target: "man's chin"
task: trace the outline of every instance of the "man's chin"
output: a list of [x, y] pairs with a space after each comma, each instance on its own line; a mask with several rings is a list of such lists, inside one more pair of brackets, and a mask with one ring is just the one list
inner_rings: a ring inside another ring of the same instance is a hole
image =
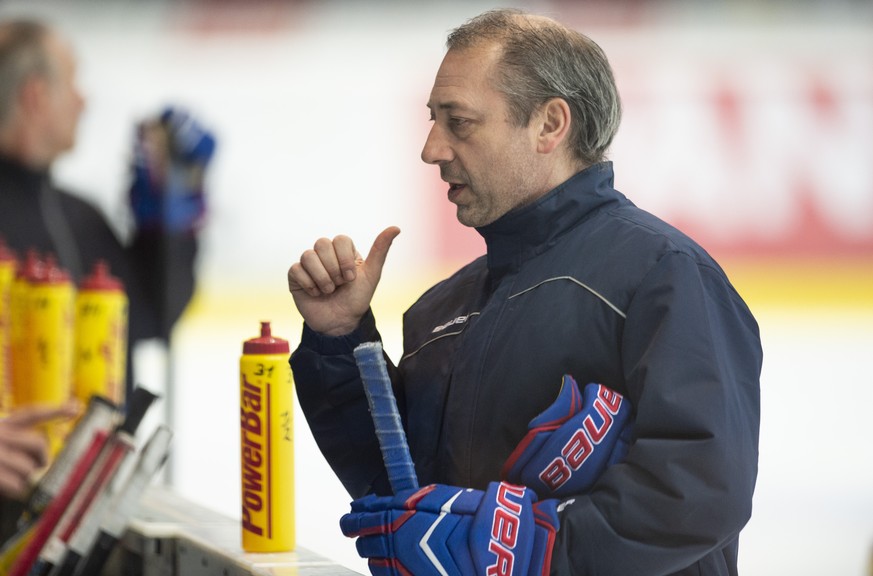
[[494, 221], [494, 219], [489, 219], [485, 216], [481, 214], [476, 214], [461, 206], [458, 206], [456, 214], [457, 219], [462, 225], [473, 228], [478, 228], [487, 225]]
[[475, 227], [475, 224], [472, 223], [471, 216], [469, 213], [469, 210], [462, 206], [458, 205], [456, 207], [456, 217], [459, 223], [465, 226], [470, 227]]
[[75, 139], [71, 140], [68, 140], [61, 143], [56, 147], [54, 153], [49, 160], [49, 164], [53, 163], [57, 159], [65, 156], [72, 152], [76, 144]]

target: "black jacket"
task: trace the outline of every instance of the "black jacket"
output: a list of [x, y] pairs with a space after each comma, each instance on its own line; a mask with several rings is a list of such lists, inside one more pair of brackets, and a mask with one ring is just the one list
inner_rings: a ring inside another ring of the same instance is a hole
[[[613, 188], [612, 165], [606, 162], [583, 171], [530, 206], [515, 211], [480, 229], [489, 252], [425, 293], [404, 315], [404, 352], [393, 377], [420, 481], [481, 488], [499, 477], [503, 462], [526, 432], [527, 423], [555, 399], [564, 373], [572, 374], [580, 383], [601, 382], [627, 396], [634, 406], [635, 436], [626, 460], [608, 469], [589, 494], [576, 496], [563, 512], [552, 562], [552, 573], [609, 576], [736, 574], [737, 535], [750, 516], [758, 459], [760, 341], [756, 322], [720, 268], [703, 249], [674, 228], [638, 208]], [[379, 338], [370, 315], [354, 334], [338, 338], [323, 337], [304, 327], [303, 341], [291, 358], [299, 399], [321, 449], [352, 496], [389, 490], [351, 352], [358, 342]]]

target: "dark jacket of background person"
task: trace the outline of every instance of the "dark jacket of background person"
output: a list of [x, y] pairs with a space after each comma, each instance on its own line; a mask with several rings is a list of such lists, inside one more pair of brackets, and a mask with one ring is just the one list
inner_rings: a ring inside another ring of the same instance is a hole
[[195, 284], [194, 265], [197, 249], [195, 233], [167, 235], [154, 231], [138, 231], [128, 247], [122, 243], [97, 208], [81, 198], [54, 186], [47, 172], [30, 169], [0, 155], [0, 235], [23, 263], [27, 250], [34, 249], [42, 256], [52, 253], [77, 283], [90, 273], [95, 262], [102, 259], [108, 263], [112, 274], [122, 280], [130, 302], [129, 321], [129, 339], [132, 344], [144, 339], [168, 337], [173, 325], [180, 316], [192, 296]]

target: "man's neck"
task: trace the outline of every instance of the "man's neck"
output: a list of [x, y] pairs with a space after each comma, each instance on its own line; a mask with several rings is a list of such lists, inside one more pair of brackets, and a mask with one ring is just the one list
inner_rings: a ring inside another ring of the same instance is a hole
[[55, 158], [46, 152], [45, 148], [34, 135], [19, 124], [7, 124], [0, 132], [0, 154], [16, 161], [30, 169], [37, 171], [48, 170]]
[[590, 165], [566, 157], [563, 161], [557, 162], [552, 165], [547, 177], [548, 186], [543, 194], [547, 193], [567, 181], [580, 172], [586, 169]]

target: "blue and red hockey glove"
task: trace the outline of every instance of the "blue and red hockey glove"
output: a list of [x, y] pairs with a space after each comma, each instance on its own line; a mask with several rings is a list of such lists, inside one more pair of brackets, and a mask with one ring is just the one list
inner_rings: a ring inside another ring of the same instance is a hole
[[369, 567], [373, 576], [421, 576], [470, 575], [505, 576], [547, 576], [550, 568], [551, 554], [558, 525], [557, 500], [537, 501], [537, 496], [530, 489], [502, 482], [492, 482], [485, 491], [436, 484], [386, 497], [370, 495], [352, 502], [352, 511], [341, 518], [340, 526], [344, 535], [358, 539], [356, 544], [359, 555], [369, 559]]
[[147, 120], [138, 124], [134, 143], [133, 176], [130, 192], [130, 203], [138, 229], [177, 233], [194, 232], [201, 226], [205, 213], [204, 181], [205, 171], [213, 156], [216, 145], [215, 137], [183, 109], [168, 107], [156, 118]]
[[508, 481], [530, 487], [542, 498], [552, 498], [587, 492], [607, 467], [623, 459], [627, 452], [632, 433], [631, 410], [630, 402], [618, 393], [601, 384], [589, 383], [581, 393], [578, 386], [571, 376], [565, 374], [559, 395], [555, 402], [529, 423], [529, 431], [506, 461], [501, 476]]

